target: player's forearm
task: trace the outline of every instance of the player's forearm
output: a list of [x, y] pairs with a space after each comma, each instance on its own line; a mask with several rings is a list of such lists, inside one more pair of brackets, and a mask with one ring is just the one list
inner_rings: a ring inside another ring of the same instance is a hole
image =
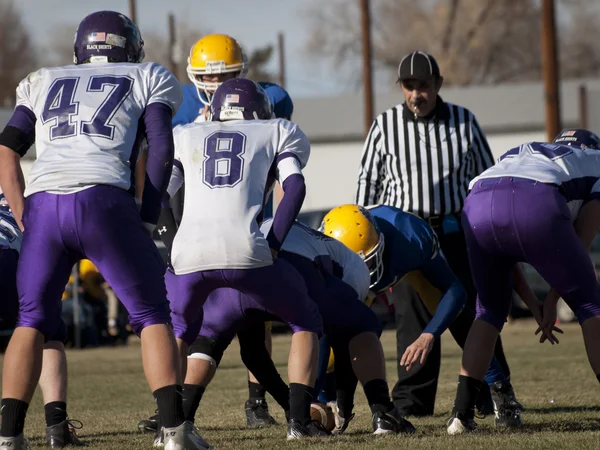
[[20, 164], [20, 156], [8, 147], [0, 145], [0, 185], [8, 202], [12, 212], [21, 230], [23, 230], [22, 218], [24, 207], [24, 197], [25, 183], [24, 178]]
[[282, 186], [284, 195], [277, 209], [273, 220], [273, 224], [267, 236], [267, 240], [271, 249], [279, 251], [285, 239], [301, 209], [306, 193], [306, 188], [304, 178], [301, 174], [293, 174], [286, 178]]
[[172, 112], [169, 106], [159, 103], [153, 103], [147, 107], [144, 116], [148, 146], [148, 156], [146, 168], [146, 180], [144, 188], [140, 214], [145, 224], [156, 224], [160, 215], [161, 203], [165, 195], [172, 171], [174, 152], [174, 146], [171, 125]]
[[[514, 290], [528, 307], [531, 311], [535, 307], [539, 306], [539, 301], [533, 292], [526, 280], [521, 268], [519, 264], [516, 264], [514, 270]], [[557, 302], [558, 298], [557, 296], [556, 300]]]
[[451, 325], [466, 303], [466, 293], [463, 287], [457, 282], [451, 285], [444, 293], [432, 319], [427, 325], [423, 331], [423, 333], [429, 333], [433, 335], [437, 338]]
[[600, 199], [594, 199], [584, 204], [574, 225], [576, 233], [586, 249], [590, 249], [594, 238], [600, 230]]

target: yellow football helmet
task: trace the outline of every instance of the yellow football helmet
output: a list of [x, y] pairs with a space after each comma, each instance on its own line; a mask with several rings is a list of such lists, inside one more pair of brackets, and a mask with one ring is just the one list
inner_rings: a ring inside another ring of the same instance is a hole
[[352, 204], [347, 204], [332, 209], [324, 218], [320, 228], [321, 232], [340, 241], [362, 258], [369, 268], [371, 276], [371, 288], [379, 282], [383, 275], [383, 268], [384, 236], [381, 232], [375, 220], [368, 210], [360, 206]]
[[[213, 92], [223, 83], [219, 82], [206, 82], [202, 81], [202, 75], [215, 75], [229, 73], [236, 73], [235, 77], [243, 77], [247, 74], [248, 65], [246, 55], [237, 41], [229, 36], [221, 34], [212, 34], [204, 37], [197, 41], [192, 47], [188, 59], [187, 72], [189, 78], [196, 87], [201, 100], [204, 104], [209, 105]], [[206, 98], [201, 94], [205, 94]]]

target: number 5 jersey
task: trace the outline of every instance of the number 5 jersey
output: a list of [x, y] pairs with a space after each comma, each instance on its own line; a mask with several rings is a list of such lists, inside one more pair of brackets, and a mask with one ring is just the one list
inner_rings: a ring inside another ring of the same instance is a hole
[[158, 102], [168, 105], [175, 113], [183, 98], [178, 80], [166, 69], [157, 63], [95, 63], [42, 69], [32, 73], [20, 83], [17, 89], [17, 108], [26, 108], [35, 114], [35, 138], [37, 158], [30, 173], [26, 196], [42, 191], [59, 194], [73, 193], [98, 184], [111, 185], [128, 190], [132, 185], [132, 169], [137, 157], [138, 144], [144, 136], [144, 123], [141, 119], [147, 105]]
[[513, 177], [529, 179], [544, 183], [558, 185], [562, 194], [566, 197], [572, 220], [576, 219], [583, 204], [590, 200], [600, 198], [600, 151], [594, 149], [574, 147], [567, 145], [552, 143], [530, 142], [514, 148], [505, 153], [496, 164], [471, 181], [469, 188], [472, 189], [477, 182], [485, 179], [503, 177]]
[[209, 122], [188, 124], [174, 128], [175, 156], [174, 169], [168, 191], [172, 197], [185, 179], [184, 211], [181, 223], [174, 240], [171, 256], [171, 262], [176, 275], [206, 270], [223, 269], [247, 269], [271, 265], [273, 261], [268, 243], [259, 229], [265, 202], [276, 180], [282, 184], [290, 175], [299, 174], [309, 158], [310, 146], [308, 139], [298, 126], [291, 122], [281, 119], [266, 120], [237, 120], [222, 122]]

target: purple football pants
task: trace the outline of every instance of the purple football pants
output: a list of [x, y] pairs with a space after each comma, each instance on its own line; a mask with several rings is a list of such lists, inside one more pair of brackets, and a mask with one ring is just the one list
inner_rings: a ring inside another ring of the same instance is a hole
[[[278, 258], [273, 265], [250, 269], [210, 270], [181, 275], [174, 274], [171, 270], [167, 271], [165, 279], [172, 312], [172, 322], [176, 337], [180, 338], [189, 344], [194, 342], [203, 328], [202, 335], [217, 340], [232, 339], [234, 334], [241, 330], [241, 324], [250, 316], [256, 313], [261, 313], [266, 321], [272, 318], [278, 318], [289, 326], [293, 332], [304, 331], [322, 333], [322, 324], [317, 305], [309, 298], [303, 278], [289, 263]], [[203, 327], [203, 308], [209, 311], [209, 319]]]
[[513, 288], [513, 267], [518, 262], [529, 263], [555, 289], [572, 309], [581, 323], [591, 317], [600, 315], [600, 286], [596, 279], [596, 274], [588, 253], [575, 233], [567, 203], [557, 186], [514, 177], [503, 177], [478, 181], [466, 199], [462, 217], [471, 268], [477, 292], [477, 318], [486, 321], [501, 330], [509, 312]]
[[133, 331], [139, 335], [144, 327], [155, 324], [170, 323], [170, 312], [163, 278], [165, 266], [153, 241], [142, 222], [133, 196], [118, 187], [100, 185], [72, 194], [59, 195], [42, 192], [26, 198], [23, 220], [25, 229], [17, 273], [17, 283], [20, 304], [18, 326], [36, 328], [48, 338], [54, 335], [61, 325], [61, 297], [73, 266], [78, 260], [86, 258], [93, 262], [128, 310]]

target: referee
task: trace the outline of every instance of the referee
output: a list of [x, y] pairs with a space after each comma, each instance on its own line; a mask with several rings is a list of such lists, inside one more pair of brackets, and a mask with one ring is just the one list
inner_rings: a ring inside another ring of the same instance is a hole
[[[437, 62], [430, 54], [416, 50], [402, 59], [398, 69], [398, 79], [406, 101], [380, 114], [373, 123], [366, 140], [361, 161], [356, 199], [357, 204], [365, 206], [377, 204], [390, 205], [415, 214], [427, 221], [438, 235], [442, 250], [450, 266], [463, 285], [467, 293], [469, 306], [457, 318], [450, 329], [457, 342], [463, 346], [474, 318], [476, 292], [472, 280], [460, 216], [470, 181], [493, 164], [493, 158], [487, 142], [473, 114], [465, 108], [444, 101], [438, 94], [443, 82]], [[441, 345], [437, 340], [425, 364], [407, 372], [398, 364], [398, 381], [392, 393], [395, 406], [408, 415], [420, 416], [433, 414], [440, 367]], [[398, 362], [407, 347], [416, 340], [432, 317], [413, 289], [404, 281], [392, 290], [396, 312]], [[508, 378], [510, 372], [499, 339], [495, 354]], [[490, 413], [489, 389], [482, 389], [483, 396], [478, 406], [481, 412]]]

